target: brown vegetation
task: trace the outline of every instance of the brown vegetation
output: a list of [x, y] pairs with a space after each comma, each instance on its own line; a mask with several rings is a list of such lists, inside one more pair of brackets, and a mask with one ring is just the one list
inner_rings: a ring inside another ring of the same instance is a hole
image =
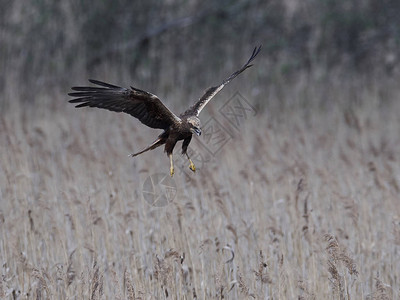
[[[131, 117], [99, 110], [77, 110], [65, 102], [63, 94], [57, 97], [61, 104], [54, 108], [44, 103], [35, 109], [15, 103], [1, 118], [1, 140], [0, 169], [1, 195], [0, 258], [3, 263], [0, 293], [5, 298], [114, 298], [118, 299], [191, 298], [235, 298], [328, 299], [394, 299], [399, 297], [398, 224], [400, 213], [398, 202], [399, 146], [399, 101], [388, 101], [382, 106], [381, 95], [388, 92], [387, 86], [352, 82], [330, 96], [345, 102], [351, 95], [361, 93], [363, 104], [349, 107], [338, 102], [327, 109], [287, 108], [282, 112], [264, 110], [243, 122], [239, 133], [210, 161], [206, 163], [194, 174], [178, 172], [174, 178], [177, 188], [177, 197], [169, 205], [159, 208], [151, 206], [142, 199], [141, 191], [144, 180], [153, 173], [164, 172], [167, 159], [162, 150], [133, 160], [126, 155], [148, 141], [147, 130]], [[289, 101], [302, 92], [315, 99], [322, 91], [315, 86], [312, 93], [308, 85], [285, 91]], [[219, 107], [228, 92], [217, 98], [211, 106]], [[192, 148], [199, 150], [198, 140]], [[188, 168], [182, 159], [181, 168]], [[222, 117], [216, 113], [215, 117], [222, 121]]]
[[[398, 51], [399, 1], [201, 1], [133, 1], [28, 1], [14, 0], [0, 4], [0, 205], [0, 299], [269, 299], [400, 299], [400, 263], [398, 257], [400, 242], [400, 117]], [[70, 86], [83, 84], [91, 77], [125, 86], [132, 85], [155, 93], [175, 112], [183, 111], [197, 99], [207, 87], [217, 83], [245, 60], [256, 44], [264, 46], [253, 68], [225, 89], [209, 104], [200, 117], [204, 125], [212, 116], [229, 131], [231, 139], [213, 156], [204, 149], [205, 133], [191, 144], [197, 170], [194, 175], [188, 168], [187, 161], [176, 154], [176, 195], [171, 203], [163, 202], [151, 205], [143, 198], [143, 185], [150, 175], [168, 172], [168, 159], [161, 148], [132, 160], [128, 155], [148, 144], [157, 131], [147, 128], [129, 116], [96, 109], [76, 109], [66, 101]], [[236, 129], [218, 111], [238, 90], [258, 113], [242, 118]]]

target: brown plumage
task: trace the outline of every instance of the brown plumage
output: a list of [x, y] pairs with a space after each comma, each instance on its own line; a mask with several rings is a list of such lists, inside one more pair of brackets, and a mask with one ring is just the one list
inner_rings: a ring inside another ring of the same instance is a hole
[[195, 172], [195, 167], [187, 153], [187, 149], [192, 137], [193, 133], [199, 136], [201, 133], [200, 121], [198, 117], [201, 111], [212, 98], [227, 84], [246, 69], [252, 66], [251, 63], [260, 51], [261, 46], [255, 48], [251, 56], [245, 65], [240, 69], [228, 77], [220, 84], [207, 90], [200, 100], [183, 113], [178, 116], [166, 107], [157, 96], [148, 92], [132, 87], [128, 89], [95, 80], [89, 79], [90, 82], [101, 87], [71, 87], [75, 92], [67, 94], [77, 98], [70, 100], [71, 103], [80, 103], [75, 107], [94, 107], [106, 109], [117, 112], [124, 112], [131, 115], [147, 126], [164, 130], [153, 143], [141, 151], [131, 155], [133, 157], [145, 152], [157, 148], [165, 143], [165, 151], [170, 159], [170, 173], [172, 177], [174, 172], [172, 160], [172, 153], [175, 146], [179, 140], [183, 140], [182, 149], [182, 154], [186, 155], [190, 163], [189, 168]]

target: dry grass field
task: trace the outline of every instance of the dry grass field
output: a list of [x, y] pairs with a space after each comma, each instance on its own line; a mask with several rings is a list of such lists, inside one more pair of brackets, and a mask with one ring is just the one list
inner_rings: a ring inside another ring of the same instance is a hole
[[[326, 85], [314, 85], [304, 79], [291, 86], [271, 89], [269, 94], [261, 95], [235, 84], [221, 93], [207, 109], [203, 122], [211, 115], [230, 130], [232, 137], [215, 155], [210, 155], [205, 162], [197, 161], [198, 172], [190, 174], [187, 161], [179, 156], [180, 143], [175, 152], [177, 170], [172, 182], [176, 187], [172, 201], [166, 205], [151, 205], [143, 198], [143, 184], [150, 175], [169, 172], [169, 161], [161, 148], [133, 159], [127, 156], [151, 142], [158, 132], [147, 128], [129, 116], [96, 109], [74, 109], [65, 94], [37, 99], [34, 105], [13, 101], [0, 115], [0, 258], [1, 264], [0, 299], [303, 299], [400, 299], [400, 293], [400, 106], [398, 86], [371, 81], [338, 79]], [[217, 110], [234, 93], [236, 88], [252, 103], [268, 103], [257, 109], [257, 114], [243, 119], [237, 129], [228, 124]], [[204, 134], [190, 145], [195, 152], [201, 149], [200, 141], [207, 138]], [[169, 101], [169, 106], [178, 112], [177, 105]], [[247, 79], [247, 87], [251, 87], [251, 80]]]

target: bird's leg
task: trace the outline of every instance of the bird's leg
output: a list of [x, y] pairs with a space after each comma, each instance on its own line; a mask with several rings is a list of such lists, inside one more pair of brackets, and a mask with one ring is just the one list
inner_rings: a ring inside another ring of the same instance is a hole
[[196, 170], [195, 165], [194, 164], [187, 153], [185, 153], [190, 163], [189, 167], [191, 171], [192, 170], [194, 173]]
[[170, 159], [170, 173], [171, 177], [172, 177], [174, 173], [173, 160], [173, 150], [176, 144], [177, 140], [175, 137], [173, 137], [169, 136], [166, 141], [165, 148], [164, 152], [165, 151]]
[[170, 162], [170, 172], [171, 178], [174, 174], [174, 170], [173, 163], [172, 153], [169, 154]]
[[182, 146], [182, 154], [186, 154], [187, 157], [190, 163], [189, 167], [194, 173], [196, 170], [195, 166], [194, 164], [187, 153], [188, 146], [191, 140], [192, 136], [188, 137], [189, 138], [184, 139]]

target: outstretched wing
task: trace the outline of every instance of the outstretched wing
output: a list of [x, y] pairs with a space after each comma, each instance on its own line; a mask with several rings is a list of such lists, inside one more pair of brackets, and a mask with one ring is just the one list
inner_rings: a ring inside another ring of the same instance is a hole
[[144, 124], [152, 128], [166, 129], [172, 124], [182, 120], [177, 116], [164, 105], [158, 97], [148, 92], [131, 87], [131, 89], [124, 88], [95, 80], [89, 79], [90, 82], [102, 87], [72, 87], [72, 90], [77, 91], [67, 94], [78, 98], [68, 101], [71, 103], [80, 103], [75, 107], [94, 107], [106, 109], [111, 111], [128, 113], [138, 119]]
[[198, 116], [202, 110], [213, 97], [227, 84], [241, 73], [248, 68], [252, 66], [250, 63], [253, 61], [260, 51], [261, 49], [261, 44], [259, 47], [255, 47], [251, 56], [244, 66], [243, 67], [225, 79], [224, 79], [220, 85], [213, 87], [209, 88], [205, 93], [200, 99], [199, 101], [192, 106], [186, 111], [181, 115], [184, 115], [189, 114]]

